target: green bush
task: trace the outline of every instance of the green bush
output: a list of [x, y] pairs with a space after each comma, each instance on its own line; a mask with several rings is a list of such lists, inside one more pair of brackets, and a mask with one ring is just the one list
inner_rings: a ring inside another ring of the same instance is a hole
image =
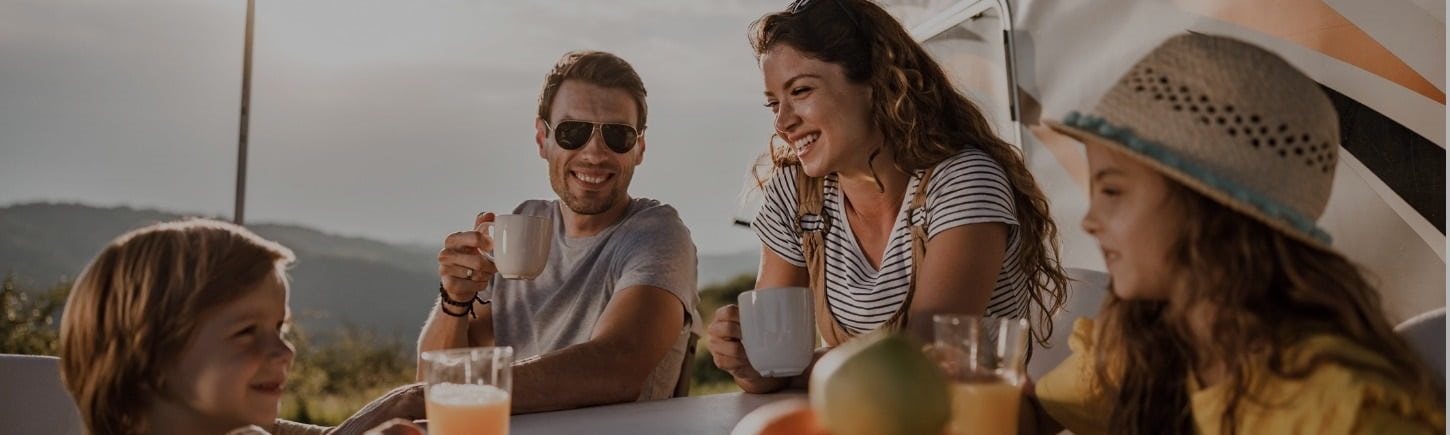
[[[703, 337], [699, 340], [692, 368], [691, 395], [700, 395], [739, 390], [735, 387], [731, 376], [714, 365], [712, 354], [708, 351], [708, 337]], [[745, 273], [724, 283], [709, 286], [701, 290], [699, 310], [707, 325], [712, 321], [716, 310], [722, 306], [735, 303], [739, 294], [754, 288], [756, 276]]]
[[322, 333], [315, 339], [294, 325], [292, 341], [298, 353], [290, 374], [280, 416], [289, 420], [322, 425], [336, 425], [369, 402], [396, 387], [413, 382], [416, 371], [416, 362], [412, 345], [394, 337], [386, 337], [372, 331], [349, 325]]
[[13, 273], [8, 272], [0, 286], [0, 353], [42, 355], [56, 355], [58, 351], [58, 323], [72, 283], [64, 279], [47, 290], [37, 293], [20, 288]]

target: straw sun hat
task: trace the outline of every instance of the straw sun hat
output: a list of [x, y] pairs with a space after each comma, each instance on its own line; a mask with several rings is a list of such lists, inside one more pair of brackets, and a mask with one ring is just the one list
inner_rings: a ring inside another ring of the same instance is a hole
[[1051, 128], [1082, 141], [1116, 148], [1190, 188], [1308, 244], [1327, 249], [1332, 238], [1315, 224], [1329, 200], [1340, 141], [1336, 110], [1319, 85], [1272, 52], [1235, 39], [1187, 33], [1168, 39], [1131, 68], [1086, 115], [1071, 111], [1061, 122], [1046, 121]]

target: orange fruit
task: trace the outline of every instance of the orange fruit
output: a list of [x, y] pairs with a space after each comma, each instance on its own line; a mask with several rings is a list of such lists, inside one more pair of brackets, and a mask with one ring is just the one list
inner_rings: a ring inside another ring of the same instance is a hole
[[810, 406], [809, 402], [803, 399], [786, 399], [761, 406], [743, 417], [731, 433], [731, 435], [828, 435], [824, 426], [819, 423], [813, 410]]

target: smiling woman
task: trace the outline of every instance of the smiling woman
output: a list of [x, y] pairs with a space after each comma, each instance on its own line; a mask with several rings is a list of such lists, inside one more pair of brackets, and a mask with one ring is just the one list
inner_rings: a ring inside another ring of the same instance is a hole
[[[1044, 196], [1015, 146], [997, 137], [980, 109], [955, 89], [940, 65], [880, 6], [868, 0], [807, 0], [794, 2], [784, 11], [766, 15], [751, 26], [750, 40], [764, 77], [766, 106], [775, 116], [772, 155], [775, 170], [761, 183], [765, 202], [753, 225], [762, 246], [762, 266], [755, 288], [812, 286], [817, 327], [827, 346], [835, 346], [860, 334], [879, 329], [908, 331], [923, 339], [930, 339], [930, 315], [950, 313], [1046, 319], [1063, 303], [1066, 278], [1058, 262], [1057, 233]], [[762, 377], [751, 365], [739, 343], [736, 308], [728, 305], [717, 312], [711, 349], [717, 366], [730, 372], [745, 391], [771, 391], [799, 381]], [[1032, 333], [1041, 342], [1051, 335], [1051, 324], [1044, 320]]]

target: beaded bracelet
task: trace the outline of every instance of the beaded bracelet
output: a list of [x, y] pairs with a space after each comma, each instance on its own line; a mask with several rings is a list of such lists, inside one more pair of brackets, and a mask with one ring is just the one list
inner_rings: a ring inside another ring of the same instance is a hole
[[476, 293], [472, 299], [465, 301], [456, 301], [451, 299], [448, 295], [441, 281], [439, 288], [440, 294], [440, 300], [445, 304], [465, 309], [459, 313], [450, 312], [445, 306], [440, 306], [440, 311], [450, 316], [457, 317], [462, 317], [467, 316], [476, 319], [477, 315], [474, 309], [474, 302], [485, 305], [489, 304], [492, 300], [483, 300]]
[[459, 313], [455, 313], [448, 310], [447, 306], [439, 306], [439, 310], [445, 314], [454, 317], [463, 317], [468, 316], [475, 319], [477, 318], [476, 314], [471, 307], [465, 308], [463, 312]]

